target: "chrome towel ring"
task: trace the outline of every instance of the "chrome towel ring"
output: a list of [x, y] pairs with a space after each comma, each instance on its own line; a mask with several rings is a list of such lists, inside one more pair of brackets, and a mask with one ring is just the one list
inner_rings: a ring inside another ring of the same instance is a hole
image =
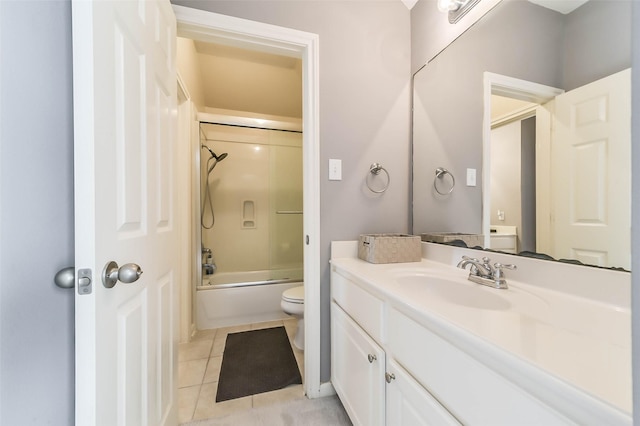
[[[437, 193], [441, 195], [446, 195], [451, 194], [455, 186], [455, 178], [451, 172], [446, 169], [442, 167], [438, 167], [435, 171], [434, 188]], [[447, 192], [443, 192], [438, 189], [437, 182], [438, 179], [444, 179], [444, 176], [448, 174], [451, 177], [452, 183], [450, 188]]]
[[[370, 167], [369, 173], [366, 178], [366, 184], [369, 190], [373, 192], [378, 194], [383, 193], [387, 190], [390, 183], [390, 178], [389, 174], [385, 168], [378, 163], [372, 163]], [[386, 183], [382, 189], [376, 189], [372, 188], [371, 184], [369, 179], [373, 176], [378, 176], [382, 170], [386, 176]]]

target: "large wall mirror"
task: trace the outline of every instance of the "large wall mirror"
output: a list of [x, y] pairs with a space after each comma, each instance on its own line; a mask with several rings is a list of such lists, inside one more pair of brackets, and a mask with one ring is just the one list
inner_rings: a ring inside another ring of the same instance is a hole
[[414, 75], [413, 117], [413, 234], [450, 235], [471, 234], [471, 244], [513, 253], [539, 253], [555, 259], [574, 260], [590, 265], [630, 269], [630, 131], [631, 1], [589, 0], [572, 9], [556, 10], [554, 5], [572, 3], [516, 0], [503, 0]]

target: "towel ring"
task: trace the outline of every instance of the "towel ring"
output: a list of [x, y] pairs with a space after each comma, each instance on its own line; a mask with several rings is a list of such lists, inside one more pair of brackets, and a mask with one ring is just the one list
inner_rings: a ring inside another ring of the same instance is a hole
[[[383, 193], [387, 190], [390, 182], [390, 177], [388, 171], [378, 163], [372, 163], [370, 167], [369, 173], [366, 178], [366, 184], [369, 190], [373, 192], [378, 194]], [[370, 176], [374, 176], [379, 175], [381, 171], [385, 173], [387, 180], [386, 185], [382, 189], [378, 190], [372, 188], [369, 181]]]
[[[439, 194], [442, 195], [446, 195], [451, 194], [455, 186], [455, 178], [451, 172], [446, 169], [442, 167], [438, 167], [435, 172], [434, 187], [435, 191]], [[446, 174], [450, 175], [452, 180], [451, 188], [446, 192], [442, 192], [438, 189], [437, 184], [437, 179], [443, 179]]]

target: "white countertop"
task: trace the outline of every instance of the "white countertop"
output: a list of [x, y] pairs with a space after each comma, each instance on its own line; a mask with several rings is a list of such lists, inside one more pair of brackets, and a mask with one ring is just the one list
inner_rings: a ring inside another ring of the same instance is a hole
[[[332, 267], [372, 293], [388, 301], [394, 307], [443, 336], [481, 362], [535, 394], [541, 394], [553, 404], [564, 404], [563, 400], [569, 401], [568, 406], [604, 414], [623, 423], [631, 422], [632, 393], [631, 358], [631, 322], [630, 309], [507, 279], [510, 289], [500, 290], [475, 284], [467, 280], [468, 271], [425, 259], [416, 263], [372, 264], [356, 258], [343, 257], [331, 259]], [[469, 286], [469, 291], [464, 290], [464, 296], [452, 303], [421, 283], [419, 277], [444, 277]], [[486, 300], [488, 304], [483, 308], [474, 307], [474, 300]]]

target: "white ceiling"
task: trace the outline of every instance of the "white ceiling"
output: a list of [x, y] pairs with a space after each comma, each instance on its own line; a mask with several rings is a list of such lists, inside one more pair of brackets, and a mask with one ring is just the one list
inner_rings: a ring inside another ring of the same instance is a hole
[[582, 5], [589, 0], [527, 0], [533, 3], [539, 5], [546, 8], [554, 10], [563, 14], [568, 14]]
[[301, 59], [216, 44], [194, 41], [202, 79], [205, 105], [210, 108], [252, 112], [261, 114], [288, 117], [302, 117], [302, 64]]

